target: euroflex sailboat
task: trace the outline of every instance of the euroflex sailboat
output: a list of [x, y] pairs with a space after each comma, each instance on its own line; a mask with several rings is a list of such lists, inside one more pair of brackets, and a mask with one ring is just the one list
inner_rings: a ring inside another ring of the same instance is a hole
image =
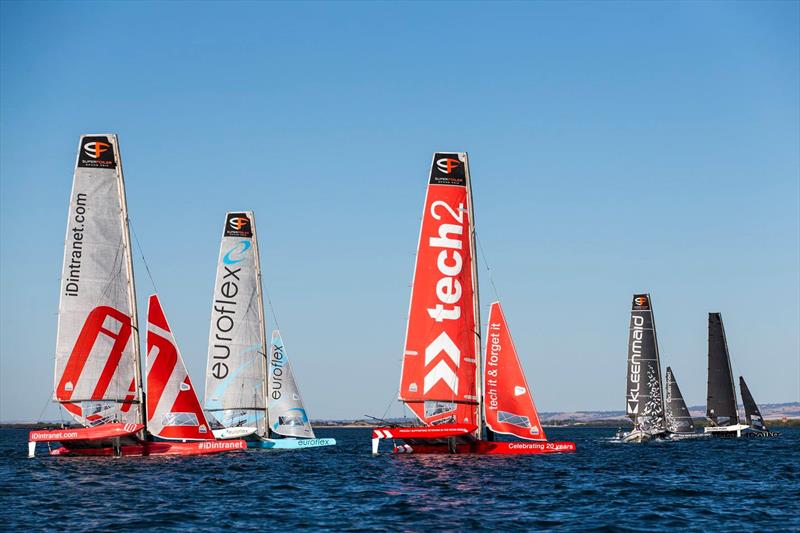
[[297, 387], [282, 338], [278, 331], [273, 331], [268, 354], [265, 349], [266, 337], [259, 251], [253, 211], [227, 212], [221, 240], [211, 312], [204, 407], [211, 417], [215, 435], [220, 439], [245, 438], [249, 447], [273, 449], [295, 449], [335, 445], [333, 438], [316, 438]]
[[51, 451], [52, 455], [178, 455], [212, 453], [246, 448], [244, 441], [217, 441], [197, 408], [198, 402], [157, 297], [150, 297], [147, 341], [148, 357], [146, 394], [142, 389], [139, 332], [125, 190], [117, 136], [112, 134], [82, 136], [79, 145], [67, 224], [59, 310], [55, 362], [54, 398], [81, 427], [31, 431], [29, 435], [29, 456], [34, 457], [37, 442], [61, 442], [61, 447]]
[[713, 436], [730, 438], [743, 437], [774, 436], [779, 434], [767, 431], [757, 406], [741, 376], [740, 381], [745, 408], [747, 424], [742, 424], [739, 418], [735, 387], [728, 346], [723, 321], [720, 313], [709, 313], [708, 322], [708, 371], [707, 394], [707, 418], [710, 425], [704, 428], [704, 432]]
[[632, 303], [630, 324], [629, 328], [626, 403], [626, 413], [634, 425], [633, 430], [621, 436], [624, 442], [645, 442], [654, 438], [664, 437], [667, 432], [663, 396], [659, 350], [650, 294], [634, 294]]
[[[486, 363], [482, 364], [477, 270], [475, 258], [475, 227], [467, 153], [434, 153], [422, 219], [408, 318], [399, 397], [421, 422], [422, 426], [374, 428], [372, 439], [372, 452], [377, 455], [381, 439], [403, 440], [392, 448], [398, 453], [535, 454], [575, 451], [576, 447], [573, 442], [548, 442], [540, 422], [499, 302], [492, 303], [486, 335]], [[494, 433], [503, 433], [520, 437], [525, 441], [495, 441]]]

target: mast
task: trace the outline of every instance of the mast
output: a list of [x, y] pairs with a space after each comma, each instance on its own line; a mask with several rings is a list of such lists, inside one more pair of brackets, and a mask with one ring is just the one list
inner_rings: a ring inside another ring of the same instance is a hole
[[125, 265], [128, 273], [129, 279], [127, 286], [128, 293], [131, 304], [132, 341], [135, 355], [135, 388], [140, 406], [140, 421], [144, 425], [143, 436], [147, 434], [147, 423], [145, 393], [142, 386], [142, 376], [140, 342], [137, 305], [132, 257], [132, 249], [130, 239], [129, 219], [128, 214], [123, 171], [117, 134], [112, 135], [117, 149], [116, 154], [118, 170], [118, 185], [120, 197], [122, 224], [124, 228], [122, 234], [124, 251], [126, 251], [126, 261]]
[[[268, 371], [267, 359], [269, 352], [267, 345], [262, 288], [262, 275], [260, 265], [260, 255], [256, 227], [254, 212], [249, 212], [252, 220], [253, 236], [253, 242], [254, 266], [256, 274], [256, 285], [258, 316], [259, 322], [260, 345], [263, 351], [261, 361], [263, 384], [262, 392], [265, 398], [264, 411], [265, 422], [269, 420], [268, 412], [269, 410], [267, 395]], [[269, 437], [269, 424], [266, 423], [264, 437]]]
[[477, 431], [477, 438], [482, 439], [485, 417], [483, 395], [483, 368], [481, 334], [480, 305], [477, 260], [476, 231], [474, 215], [474, 207], [471, 183], [471, 178], [468, 160], [468, 153], [464, 152], [464, 163], [466, 175], [467, 202], [470, 236], [473, 260], [472, 265], [473, 305], [476, 329], [474, 333], [475, 341], [476, 375], [476, 393], [478, 404]]

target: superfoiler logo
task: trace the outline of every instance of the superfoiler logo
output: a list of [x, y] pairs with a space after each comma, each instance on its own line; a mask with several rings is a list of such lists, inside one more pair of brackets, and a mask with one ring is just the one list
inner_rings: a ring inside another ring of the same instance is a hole
[[91, 142], [86, 142], [83, 147], [85, 154], [90, 157], [94, 159], [98, 159], [112, 147], [109, 143], [100, 141], [93, 141]]
[[451, 174], [453, 170], [459, 167], [461, 163], [458, 159], [450, 158], [441, 158], [436, 161], [437, 168], [442, 172], [446, 174]]
[[250, 222], [244, 217], [232, 217], [229, 221], [230, 228], [239, 231], [246, 227]]

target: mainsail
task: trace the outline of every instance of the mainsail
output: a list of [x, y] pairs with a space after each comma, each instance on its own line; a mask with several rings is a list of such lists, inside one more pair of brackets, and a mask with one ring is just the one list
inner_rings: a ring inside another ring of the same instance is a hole
[[511, 434], [527, 440], [546, 440], [545, 432], [541, 426], [536, 408], [507, 325], [505, 317], [499, 302], [491, 303], [487, 332], [484, 371], [484, 392], [485, 397], [484, 408], [487, 425], [493, 432]]
[[272, 334], [268, 370], [268, 395], [269, 409], [268, 413], [270, 430], [280, 435], [291, 437], [314, 438], [314, 433], [309, 421], [300, 393], [295, 381], [289, 360], [279, 331], [275, 330]]
[[744, 406], [746, 419], [746, 423], [753, 428], [762, 431], [767, 431], [764, 421], [759, 409], [742, 376], [740, 376], [740, 388]]
[[222, 236], [212, 303], [204, 407], [224, 427], [257, 427], [259, 435], [266, 435], [265, 337], [258, 247], [253, 212], [227, 212]]
[[734, 384], [724, 327], [720, 313], [709, 313], [708, 324], [708, 372], [707, 395], [707, 416], [714, 426], [735, 425], [739, 422]]
[[667, 366], [666, 373], [666, 431], [673, 433], [693, 433], [695, 430], [692, 418], [686, 405], [671, 368]]
[[633, 296], [628, 345], [628, 364], [626, 406], [626, 412], [637, 428], [647, 431], [663, 431], [665, 427], [665, 417], [662, 393], [662, 384], [658, 346], [650, 294], [637, 294]]
[[467, 153], [436, 153], [433, 157], [422, 218], [409, 310], [399, 396], [425, 425], [447, 423], [480, 424], [478, 404], [480, 395], [478, 376], [480, 355], [480, 337], [477, 301], [477, 280], [474, 257], [474, 226]]
[[117, 135], [82, 135], [79, 145], [68, 216], [61, 284], [55, 363], [54, 398], [81, 424], [89, 426], [115, 421], [129, 423], [141, 422], [140, 399], [139, 341], [124, 185]]
[[146, 380], [148, 428], [153, 435], [169, 439], [182, 439], [205, 440], [214, 438], [198, 400], [177, 345], [157, 296], [151, 295], [148, 302], [147, 319], [147, 369]]

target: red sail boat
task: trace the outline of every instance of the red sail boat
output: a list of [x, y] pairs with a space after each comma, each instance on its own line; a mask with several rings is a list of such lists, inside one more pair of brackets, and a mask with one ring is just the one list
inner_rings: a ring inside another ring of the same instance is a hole
[[[573, 442], [548, 442], [541, 425], [499, 302], [492, 304], [487, 331], [486, 362], [482, 366], [477, 272], [476, 268], [474, 220], [467, 153], [436, 153], [433, 158], [423, 215], [410, 304], [399, 397], [423, 424], [415, 427], [384, 427], [373, 430], [372, 453], [377, 453], [381, 439], [403, 440], [393, 451], [400, 453], [536, 454], [575, 451]], [[525, 441], [498, 441], [493, 438], [497, 432], [512, 435]]]
[[50, 452], [54, 455], [179, 455], [212, 453], [247, 448], [244, 440], [216, 441], [206, 421], [157, 297], [152, 295], [149, 300], [147, 339], [147, 392], [142, 390], [139, 333], [124, 180], [116, 135], [82, 135], [79, 147], [67, 225], [56, 345], [54, 399], [72, 416], [78, 427], [31, 431], [29, 435], [29, 456], [34, 456], [37, 442], [60, 442], [61, 446]]

